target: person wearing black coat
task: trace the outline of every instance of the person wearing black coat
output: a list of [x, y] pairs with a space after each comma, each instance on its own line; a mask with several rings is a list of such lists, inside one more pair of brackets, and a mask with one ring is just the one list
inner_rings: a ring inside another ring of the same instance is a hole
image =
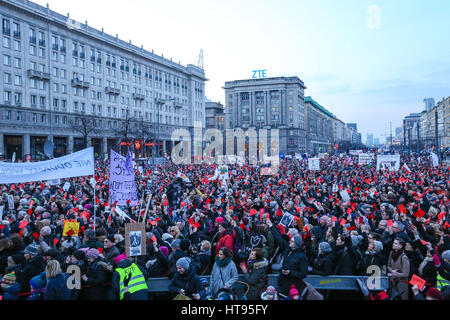
[[166, 276], [169, 264], [168, 258], [158, 249], [157, 242], [153, 242], [153, 245], [147, 247], [148, 255], [148, 259], [145, 263], [145, 266], [148, 272], [148, 277], [161, 277]]
[[38, 254], [38, 246], [33, 243], [25, 248], [24, 253], [24, 257], [26, 261], [23, 268], [19, 278], [21, 282], [21, 292], [30, 292], [30, 286], [29, 281], [35, 276], [40, 274], [44, 271], [45, 267], [45, 262], [43, 258]]
[[195, 270], [192, 266], [189, 259], [185, 257], [183, 257], [176, 262], [176, 266], [177, 270], [170, 282], [168, 289], [170, 294], [174, 295], [181, 294], [185, 295], [196, 300], [204, 299], [206, 295], [205, 289], [200, 280], [200, 278], [195, 272]]
[[110, 291], [111, 284], [107, 284], [108, 275], [106, 270], [99, 263], [104, 260], [100, 257], [97, 249], [92, 248], [87, 251], [86, 256], [88, 262], [88, 266], [86, 274], [82, 276], [82, 286], [87, 286], [84, 291], [84, 297], [88, 300], [111, 300], [111, 289]]
[[327, 276], [332, 274], [334, 270], [333, 252], [330, 245], [326, 242], [321, 242], [319, 245], [319, 252], [317, 257], [314, 262], [312, 269], [309, 273], [315, 275]]
[[277, 245], [281, 248], [283, 261], [281, 268], [281, 273], [278, 281], [280, 290], [279, 292], [288, 297], [290, 288], [293, 284], [300, 288], [303, 284], [303, 279], [307, 276], [308, 268], [308, 260], [303, 249], [303, 241], [300, 235], [294, 236], [290, 241], [286, 241], [281, 235], [278, 229], [274, 226], [269, 219], [267, 223]]
[[355, 251], [352, 245], [351, 237], [346, 237], [343, 235], [339, 235], [336, 240], [336, 244], [334, 252], [334, 262], [335, 268], [333, 274], [336, 275], [356, 275], [356, 270], [357, 256]]
[[[124, 295], [124, 300], [148, 300], [148, 290], [139, 290], [132, 293], [128, 293]], [[112, 280], [112, 290], [114, 299], [120, 300], [120, 286], [119, 282], [120, 280], [120, 276], [119, 272], [115, 271]], [[129, 268], [133, 263], [129, 260], [124, 257], [126, 256], [122, 255], [116, 258], [116, 261], [120, 261], [117, 264], [117, 268]], [[137, 266], [142, 274], [142, 275], [146, 280], [148, 277], [148, 273], [146, 269], [138, 265]], [[119, 260], [123, 256], [125, 259]], [[126, 281], [125, 283], [126, 287], [127, 285]]]
[[268, 262], [263, 255], [263, 251], [259, 248], [254, 248], [251, 252], [248, 259], [247, 264], [247, 269], [243, 264], [241, 267], [244, 277], [244, 282], [249, 285], [249, 289], [247, 295], [247, 300], [260, 300], [261, 295], [265, 286], [266, 270], [268, 266]]

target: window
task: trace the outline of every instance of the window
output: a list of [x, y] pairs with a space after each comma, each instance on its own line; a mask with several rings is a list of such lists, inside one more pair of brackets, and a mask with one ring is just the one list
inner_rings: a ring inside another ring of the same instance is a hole
[[56, 62], [57, 62], [59, 61], [58, 52], [54, 51], [52, 53], [52, 60]]
[[11, 111], [10, 110], [6, 110], [5, 113], [5, 120], [11, 120]]
[[21, 50], [21, 45], [20, 41], [16, 40], [14, 40], [14, 50], [19, 51]]
[[46, 102], [46, 98], [44, 96], [40, 96], [40, 105], [41, 107], [45, 107]]
[[65, 69], [61, 69], [61, 78], [66, 79], [67, 77], [67, 73]]
[[58, 72], [58, 68], [53, 67], [52, 70], [52, 74], [54, 77], [58, 77], [59, 73]]
[[59, 91], [59, 84], [58, 83], [54, 83], [53, 86], [53, 91], [54, 93], [58, 93]]
[[4, 102], [7, 103], [11, 103], [12, 94], [11, 91], [4, 91]]
[[11, 39], [8, 37], [3, 37], [3, 47], [7, 48], [11, 48]]
[[37, 115], [38, 114], [34, 113], [32, 115], [32, 122], [37, 123]]
[[5, 66], [11, 66], [11, 57], [8, 55], [4, 55], [4, 57], [3, 62]]
[[14, 99], [16, 104], [21, 104], [22, 100], [22, 93], [18, 92], [17, 91], [14, 95]]
[[62, 63], [66, 63], [66, 55], [65, 54], [61, 54], [60, 57], [60, 62]]
[[32, 45], [30, 45], [30, 54], [35, 56], [37, 53], [37, 51], [36, 46]]
[[23, 113], [21, 111], [17, 111], [16, 114], [16, 121], [22, 121], [23, 117]]
[[3, 32], [4, 34], [8, 34], [9, 36], [10, 32], [10, 21], [7, 19], [3, 19], [2, 22]]
[[30, 98], [30, 102], [32, 106], [36, 106], [37, 102], [37, 96], [35, 95], [31, 95]]
[[18, 86], [21, 86], [22, 84], [22, 77], [18, 75], [15, 75], [14, 80], [14, 84]]
[[63, 116], [62, 121], [65, 126], [67, 123], [67, 116]]
[[42, 123], [46, 123], [47, 121], [47, 119], [46, 114], [41, 114], [41, 121]]
[[39, 57], [45, 57], [45, 48], [39, 48]]
[[61, 93], [66, 94], [67, 94], [67, 85], [63, 84], [61, 84]]
[[16, 57], [13, 59], [13, 66], [16, 68], [21, 68], [21, 59]]
[[4, 84], [12, 84], [12, 77], [10, 73], [4, 73]]

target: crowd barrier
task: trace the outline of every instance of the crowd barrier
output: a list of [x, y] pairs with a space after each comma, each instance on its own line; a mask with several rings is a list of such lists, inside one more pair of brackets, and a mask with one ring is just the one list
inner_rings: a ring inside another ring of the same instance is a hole
[[[364, 276], [340, 276], [340, 275], [324, 276], [310, 275], [306, 277], [305, 281], [309, 283], [317, 290], [359, 291], [360, 288], [356, 279], [361, 279], [365, 284], [369, 284], [369, 288], [377, 282], [372, 279], [367, 280], [370, 277]], [[159, 278], [148, 278], [148, 289], [149, 293], [164, 293], [168, 292], [168, 287], [170, 283], [170, 279], [166, 277]], [[379, 287], [373, 287], [375, 291], [381, 291], [389, 288], [388, 277], [381, 276], [379, 279]], [[278, 289], [278, 274], [268, 274], [268, 285], [271, 285]], [[239, 281], [244, 281], [244, 276], [239, 274]], [[200, 277], [210, 279], [209, 275]]]

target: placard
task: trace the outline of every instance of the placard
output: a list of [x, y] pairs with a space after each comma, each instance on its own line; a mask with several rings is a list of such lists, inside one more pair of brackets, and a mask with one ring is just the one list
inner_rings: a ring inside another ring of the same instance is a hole
[[78, 236], [79, 233], [80, 223], [75, 220], [64, 220], [63, 231], [63, 236]]
[[312, 159], [308, 159], [308, 170], [313, 171], [321, 170], [320, 169], [320, 159], [318, 158], [310, 158]]
[[367, 165], [371, 163], [374, 159], [374, 154], [372, 153], [363, 153], [358, 155], [358, 164], [361, 165]]
[[69, 191], [70, 187], [70, 183], [69, 182], [65, 182], [64, 187], [63, 185], [63, 189], [65, 192]]
[[291, 214], [286, 212], [283, 216], [280, 222], [285, 228], [289, 228], [294, 218], [295, 217]]
[[400, 155], [398, 154], [396, 155], [378, 155], [377, 160], [377, 171], [386, 169], [390, 171], [398, 171], [400, 167]]
[[125, 226], [125, 241], [126, 253], [127, 257], [130, 257], [146, 255], [146, 238], [145, 223], [126, 223]]
[[10, 210], [14, 210], [15, 209], [13, 196], [12, 195], [8, 195], [8, 202], [9, 208]]
[[340, 192], [341, 197], [343, 202], [347, 202], [350, 201], [350, 197], [347, 191], [345, 190], [344, 190]]

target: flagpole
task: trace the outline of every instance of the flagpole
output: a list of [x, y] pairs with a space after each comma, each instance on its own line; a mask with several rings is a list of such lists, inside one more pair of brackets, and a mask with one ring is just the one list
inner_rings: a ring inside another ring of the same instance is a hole
[[[95, 223], [96, 215], [96, 183], [94, 186], [94, 202], [93, 200], [94, 208], [94, 227], [93, 229], [95, 234], [95, 227], [96, 221]], [[95, 180], [95, 175], [94, 178]]]

